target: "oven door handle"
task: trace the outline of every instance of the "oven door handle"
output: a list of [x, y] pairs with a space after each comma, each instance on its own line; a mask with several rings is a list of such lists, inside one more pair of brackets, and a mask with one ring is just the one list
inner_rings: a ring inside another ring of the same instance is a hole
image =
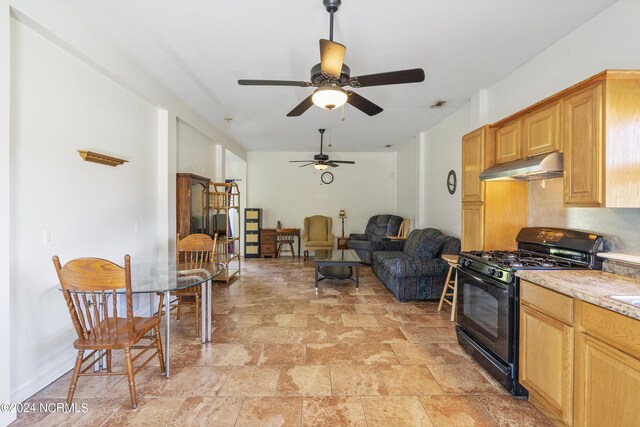
[[491, 278], [485, 277], [480, 277], [475, 274], [470, 270], [460, 269], [462, 268], [458, 267], [465, 275], [477, 282], [484, 283], [489, 283], [493, 286], [498, 288], [504, 291], [509, 289], [508, 285]]
[[510, 366], [505, 366], [501, 363], [492, 355], [479, 345], [472, 340], [468, 338], [467, 343], [474, 347], [474, 349], [483, 355], [494, 367], [505, 375], [510, 374]]

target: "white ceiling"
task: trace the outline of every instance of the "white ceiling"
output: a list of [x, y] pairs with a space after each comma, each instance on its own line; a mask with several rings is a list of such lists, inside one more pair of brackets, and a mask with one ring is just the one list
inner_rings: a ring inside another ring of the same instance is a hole
[[[328, 38], [329, 16], [320, 0], [136, 0], [122, 1], [100, 0], [66, 0], [76, 11], [103, 31], [124, 51], [190, 105], [249, 151], [317, 151], [319, 143], [317, 128], [328, 128], [325, 141], [333, 144], [332, 151], [384, 151], [386, 144], [402, 144], [421, 131], [429, 128], [465, 104], [473, 93], [492, 85], [610, 5], [614, 0], [345, 0], [335, 16], [334, 40], [347, 46], [345, 61], [353, 76], [420, 67], [426, 71], [425, 83], [355, 89], [359, 93], [385, 109], [378, 116], [369, 117], [349, 105], [345, 106], [345, 120], [341, 122], [342, 111], [328, 111], [313, 107], [300, 117], [291, 119], [285, 115], [312, 92], [312, 88], [284, 87], [249, 87], [236, 85], [239, 78], [260, 79], [309, 80], [309, 69], [319, 61], [318, 39]], [[428, 107], [439, 99], [449, 100], [446, 106], [438, 111]], [[234, 119], [228, 124], [223, 120], [226, 116]]]

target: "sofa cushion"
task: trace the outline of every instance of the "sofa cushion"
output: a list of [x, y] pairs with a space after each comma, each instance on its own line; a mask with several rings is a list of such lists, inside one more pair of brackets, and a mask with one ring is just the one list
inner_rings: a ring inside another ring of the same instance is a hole
[[371, 250], [372, 246], [372, 242], [368, 240], [350, 240], [349, 242], [348, 240], [348, 245], [349, 249], [364, 249]]
[[365, 233], [370, 240], [373, 236], [397, 236], [399, 228], [404, 218], [394, 215], [384, 214], [380, 215], [372, 216], [369, 220], [366, 227]]
[[413, 230], [408, 237], [403, 248], [403, 252], [408, 255], [413, 257], [420, 258], [432, 259], [439, 256], [444, 245], [450, 238], [450, 236], [448, 236], [436, 229], [430, 228], [418, 230]]
[[394, 251], [377, 251], [373, 253], [373, 263], [377, 264], [378, 268], [385, 276], [406, 277], [412, 277], [420, 274], [421, 266], [419, 260], [416, 259], [402, 252]]

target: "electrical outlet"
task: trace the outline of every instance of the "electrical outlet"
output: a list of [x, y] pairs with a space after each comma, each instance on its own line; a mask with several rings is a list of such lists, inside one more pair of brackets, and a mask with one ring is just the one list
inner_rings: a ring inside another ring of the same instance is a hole
[[136, 221], [134, 223], [134, 233], [138, 233], [139, 231], [139, 223], [140, 222]]

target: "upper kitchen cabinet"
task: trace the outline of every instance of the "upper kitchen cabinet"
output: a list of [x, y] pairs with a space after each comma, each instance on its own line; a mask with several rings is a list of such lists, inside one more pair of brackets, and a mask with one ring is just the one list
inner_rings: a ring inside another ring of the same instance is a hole
[[522, 157], [526, 158], [555, 151], [561, 150], [560, 117], [560, 103], [557, 102], [533, 111], [525, 115], [523, 119], [522, 152]]
[[488, 126], [485, 126], [465, 135], [462, 139], [462, 203], [482, 203], [484, 200], [484, 184], [479, 177], [481, 172], [487, 168], [494, 165], [494, 161], [493, 140], [490, 138]]
[[497, 165], [521, 159], [522, 120], [519, 119], [499, 126], [495, 131], [495, 139], [496, 161]]
[[564, 201], [565, 205], [586, 206], [601, 206], [603, 202], [603, 163], [602, 159], [603, 149], [602, 119], [603, 107], [602, 98], [603, 84], [598, 84], [566, 98], [563, 104], [563, 127], [566, 143], [564, 159]]
[[640, 71], [605, 71], [569, 90], [562, 102], [562, 117], [564, 160], [564, 202], [567, 207], [586, 207], [635, 208], [640, 207], [640, 193], [637, 189], [640, 182], [640, 100]]

